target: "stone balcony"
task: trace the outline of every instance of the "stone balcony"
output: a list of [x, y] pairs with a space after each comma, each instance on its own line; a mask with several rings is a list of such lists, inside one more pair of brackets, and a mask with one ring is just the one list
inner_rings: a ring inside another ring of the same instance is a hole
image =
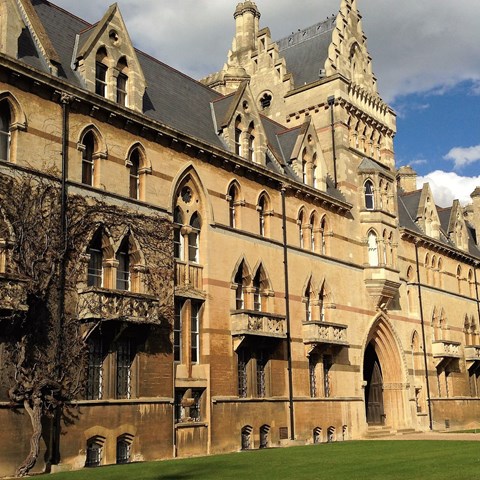
[[348, 346], [347, 335], [347, 326], [345, 325], [319, 321], [306, 321], [302, 323], [302, 329], [303, 341], [305, 344], [326, 345], [326, 346], [331, 345]]
[[90, 320], [94, 319], [127, 321], [137, 323], [160, 324], [159, 311], [159, 302], [157, 298], [152, 295], [92, 287], [79, 292], [78, 318], [82, 320]]
[[203, 291], [203, 266], [189, 263], [177, 260], [175, 260], [175, 287], [176, 293], [192, 290], [199, 292]]
[[285, 316], [274, 315], [269, 313], [247, 310], [237, 310], [231, 313], [231, 328], [232, 336], [237, 337], [254, 336], [258, 336], [283, 339], [286, 339], [287, 335], [287, 328]]
[[367, 290], [373, 301], [376, 308], [384, 309], [387, 308], [390, 302], [397, 294], [401, 285], [398, 271], [384, 266], [373, 267], [368, 266], [364, 268], [364, 280]]
[[9, 312], [23, 312], [28, 311], [26, 282], [25, 281], [9, 275], [4, 274], [0, 274], [0, 311]]
[[464, 351], [465, 359], [468, 362], [476, 362], [480, 361], [480, 345], [470, 345], [464, 347]]
[[447, 340], [437, 340], [432, 342], [432, 354], [436, 362], [436, 367], [443, 361], [450, 361], [454, 359], [458, 359], [461, 357], [460, 350], [460, 342], [458, 342]]

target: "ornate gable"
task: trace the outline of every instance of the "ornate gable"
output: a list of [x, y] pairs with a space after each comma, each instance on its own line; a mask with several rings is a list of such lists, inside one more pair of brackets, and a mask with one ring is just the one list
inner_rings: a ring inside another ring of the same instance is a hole
[[107, 11], [102, 19], [95, 25], [77, 35], [77, 47], [75, 55], [75, 68], [85, 83], [86, 88], [114, 102], [142, 112], [144, 94], [146, 86], [145, 78], [121, 14], [117, 4], [113, 4]]
[[333, 32], [331, 46], [330, 44], [328, 57], [325, 64], [326, 74], [331, 75], [339, 73], [348, 79], [353, 83], [373, 94], [377, 95], [377, 88], [376, 79], [372, 70], [372, 60], [367, 50], [367, 46], [366, 37], [363, 31], [361, 16], [357, 9], [357, 0], [342, 0], [341, 7], [336, 19], [336, 27]]
[[416, 216], [416, 221], [426, 235], [436, 239], [440, 239], [440, 221], [436, 205], [435, 206], [433, 195], [428, 182], [423, 185]]
[[464, 217], [462, 208], [458, 200], [454, 200], [450, 216], [447, 233], [449, 238], [455, 245], [458, 248], [465, 251], [468, 251], [468, 235], [467, 228]]
[[326, 188], [327, 167], [314, 124], [312, 119], [308, 119], [302, 126], [296, 142], [290, 157], [289, 161], [292, 165], [293, 169], [297, 175], [303, 182], [325, 192]]

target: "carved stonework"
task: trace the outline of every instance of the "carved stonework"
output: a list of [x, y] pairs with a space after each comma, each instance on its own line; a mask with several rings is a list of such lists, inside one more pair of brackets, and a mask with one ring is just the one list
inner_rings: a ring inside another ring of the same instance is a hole
[[233, 336], [253, 335], [278, 338], [286, 338], [286, 322], [285, 317], [281, 316], [268, 314], [255, 311], [240, 310], [231, 313], [232, 333]]
[[27, 300], [26, 284], [21, 280], [1, 275], [0, 276], [0, 311], [9, 311], [14, 312], [28, 311]]
[[125, 320], [138, 323], [160, 324], [159, 311], [159, 302], [155, 297], [144, 294], [138, 294], [125, 291], [114, 291], [97, 288], [92, 288], [79, 293], [79, 298], [78, 317], [82, 320], [98, 319], [107, 320]]
[[323, 322], [317, 321], [319, 322], [312, 321], [314, 322], [303, 322], [302, 326], [303, 338], [303, 343], [308, 344], [339, 345], [348, 346], [347, 335], [347, 326], [345, 325]]

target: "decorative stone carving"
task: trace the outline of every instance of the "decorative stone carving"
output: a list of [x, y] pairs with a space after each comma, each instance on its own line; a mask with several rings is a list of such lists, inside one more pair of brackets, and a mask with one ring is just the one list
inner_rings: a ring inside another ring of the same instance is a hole
[[348, 346], [347, 335], [347, 326], [339, 324], [317, 321], [312, 321], [310, 322], [303, 322], [302, 326], [303, 338], [303, 342], [306, 344], [310, 344], [339, 345]]

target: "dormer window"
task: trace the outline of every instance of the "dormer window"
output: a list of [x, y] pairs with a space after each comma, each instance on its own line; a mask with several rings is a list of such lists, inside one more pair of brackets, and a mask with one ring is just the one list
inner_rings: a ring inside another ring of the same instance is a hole
[[103, 97], [107, 98], [107, 76], [108, 66], [104, 63], [107, 58], [107, 51], [103, 47], [98, 50], [96, 57], [95, 80], [95, 93]]
[[127, 74], [128, 70], [128, 66], [125, 56], [118, 61], [117, 68], [118, 72], [116, 86], [116, 102], [123, 106], [127, 106], [127, 92], [128, 76]]

